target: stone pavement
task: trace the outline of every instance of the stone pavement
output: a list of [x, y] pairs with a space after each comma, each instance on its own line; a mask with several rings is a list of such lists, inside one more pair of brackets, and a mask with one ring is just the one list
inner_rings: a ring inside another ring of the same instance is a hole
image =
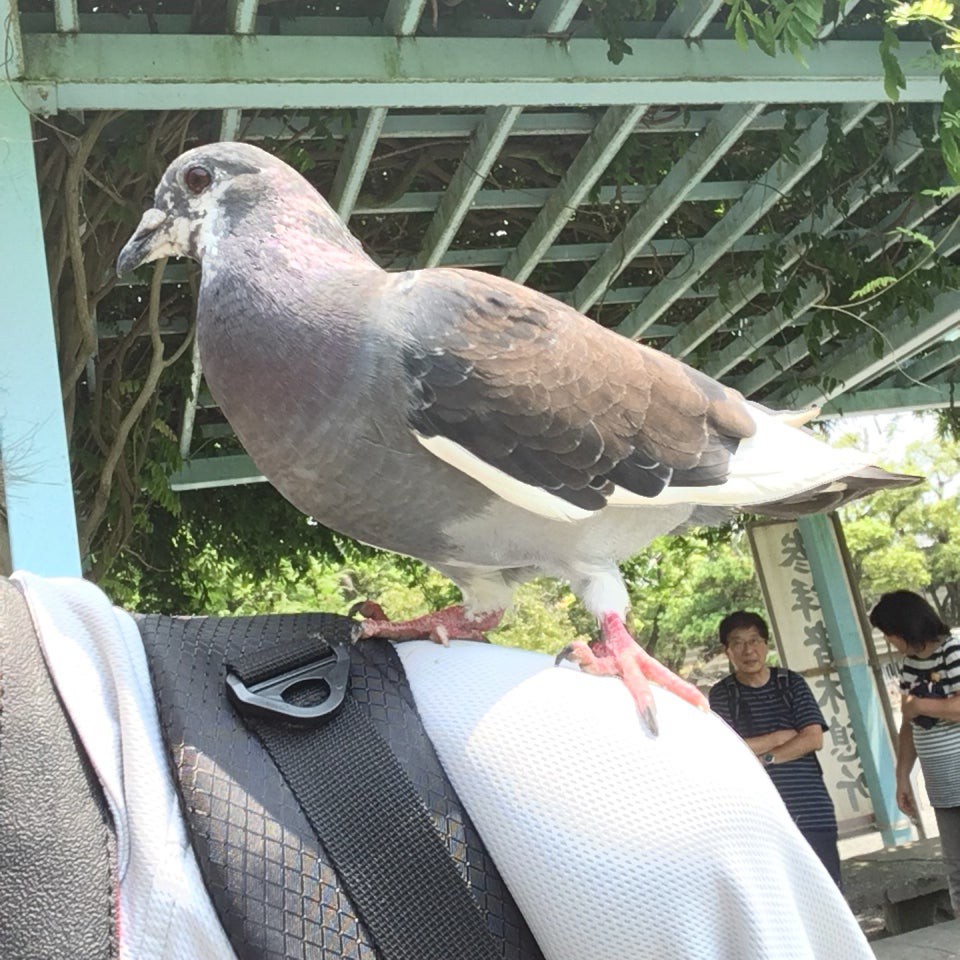
[[952, 920], [879, 941], [871, 944], [877, 960], [960, 960], [960, 920]]

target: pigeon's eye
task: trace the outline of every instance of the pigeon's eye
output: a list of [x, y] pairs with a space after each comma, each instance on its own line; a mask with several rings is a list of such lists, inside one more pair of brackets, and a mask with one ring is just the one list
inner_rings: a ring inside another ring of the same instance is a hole
[[207, 169], [201, 166], [192, 166], [186, 170], [184, 177], [184, 181], [188, 189], [195, 194], [199, 194], [209, 187], [212, 181], [212, 175]]

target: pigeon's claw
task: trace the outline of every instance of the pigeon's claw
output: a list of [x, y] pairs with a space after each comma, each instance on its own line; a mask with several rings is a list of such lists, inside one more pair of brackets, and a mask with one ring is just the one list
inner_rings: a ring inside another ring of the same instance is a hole
[[451, 638], [486, 642], [486, 632], [495, 628], [499, 623], [504, 611], [499, 610], [473, 615], [467, 613], [463, 606], [458, 605], [404, 621], [389, 621], [379, 606], [368, 601], [355, 607], [358, 613], [368, 618], [361, 621], [358, 639], [381, 638], [399, 642], [416, 639], [429, 639], [436, 643], [446, 646]]
[[700, 709], [709, 710], [708, 702], [695, 686], [681, 679], [644, 651], [629, 634], [620, 616], [614, 613], [606, 613], [601, 620], [601, 639], [589, 645], [579, 640], [567, 646], [557, 657], [557, 662], [563, 659], [573, 660], [586, 672], [597, 675], [621, 677], [631, 695], [642, 718], [654, 736], [658, 733], [656, 710], [649, 682], [654, 682]]
[[372, 600], [368, 600], [358, 601], [351, 606], [348, 612], [348, 617], [359, 617], [363, 619], [386, 621], [390, 621], [380, 604]]

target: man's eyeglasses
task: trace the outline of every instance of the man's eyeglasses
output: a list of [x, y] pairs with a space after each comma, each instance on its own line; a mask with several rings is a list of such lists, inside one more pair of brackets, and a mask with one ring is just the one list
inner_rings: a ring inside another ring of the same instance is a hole
[[767, 641], [761, 637], [751, 637], [749, 638], [739, 638], [729, 641], [728, 646], [735, 650], [741, 650], [750, 647], [758, 647], [766, 645]]

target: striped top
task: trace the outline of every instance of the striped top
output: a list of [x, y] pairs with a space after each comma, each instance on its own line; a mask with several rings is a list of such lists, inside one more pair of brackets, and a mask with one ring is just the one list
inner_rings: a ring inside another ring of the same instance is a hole
[[[930, 803], [935, 807], [947, 807], [960, 806], [960, 722], [921, 717], [912, 722], [913, 739], [922, 770]], [[919, 697], [936, 696], [950, 696], [960, 693], [960, 637], [951, 634], [928, 658], [907, 653], [902, 662], [900, 687], [902, 692]]]
[[[802, 676], [794, 671], [771, 668], [771, 678], [762, 687], [753, 687], [740, 683], [733, 674], [715, 684], [709, 694], [710, 707], [744, 739], [759, 736], [778, 730], [797, 730], [816, 723], [824, 730], [828, 729], [820, 709], [808, 685]], [[799, 830], [837, 830], [836, 815], [815, 753], [809, 753], [792, 761], [765, 767]], [[784, 676], [778, 683], [778, 671]]]

